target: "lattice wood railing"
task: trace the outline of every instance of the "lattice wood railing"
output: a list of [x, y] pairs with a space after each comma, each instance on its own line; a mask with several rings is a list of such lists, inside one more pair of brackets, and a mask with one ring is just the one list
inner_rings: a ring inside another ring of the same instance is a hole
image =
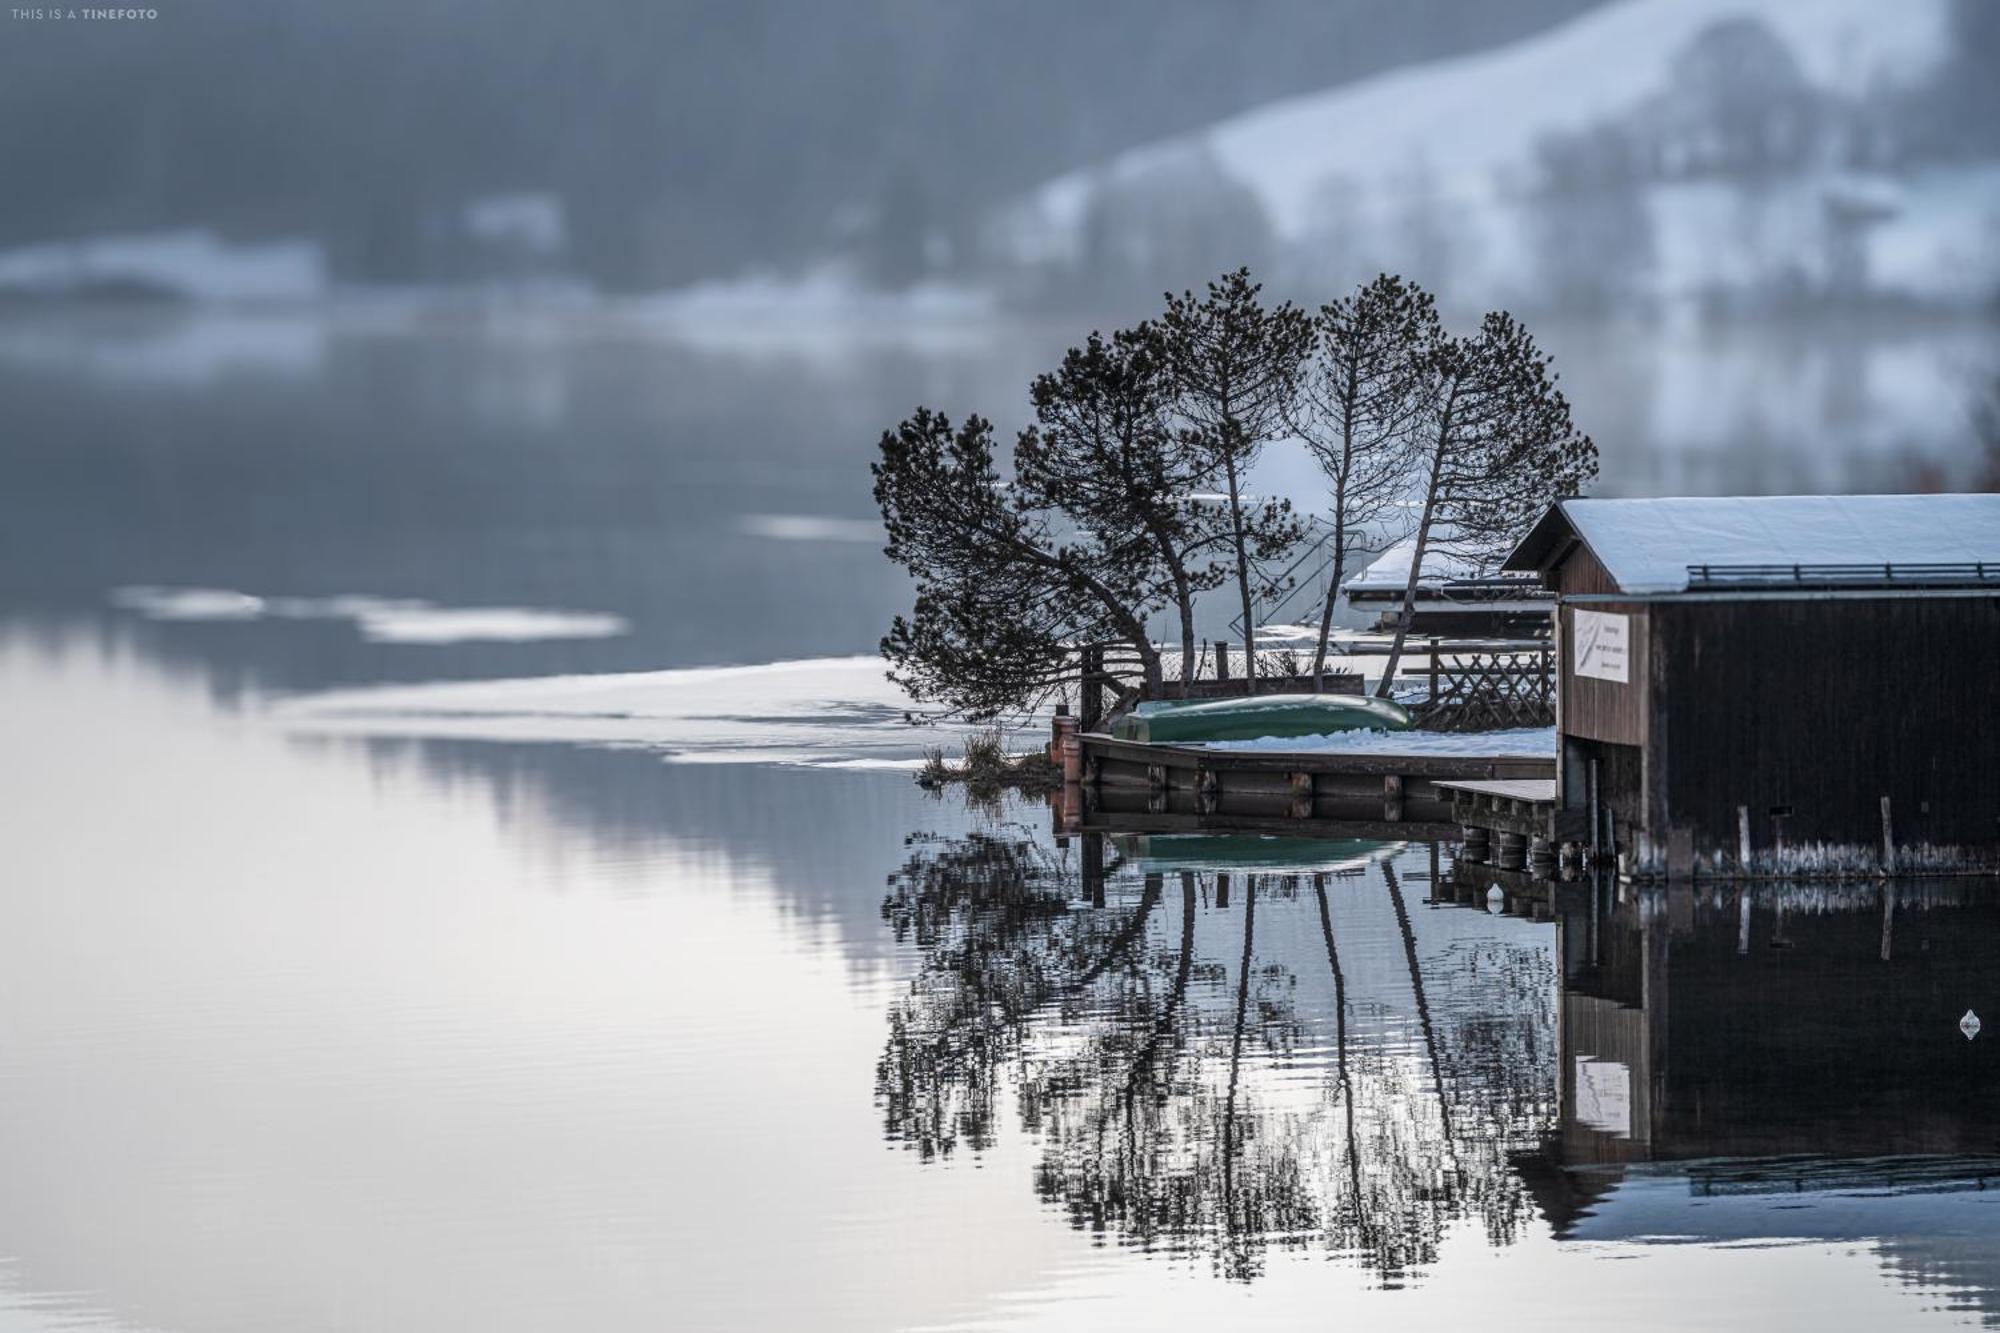
[[1432, 697], [1410, 708], [1420, 727], [1427, 730], [1455, 732], [1550, 726], [1555, 720], [1553, 664], [1549, 651], [1475, 652], [1444, 655], [1430, 675]]

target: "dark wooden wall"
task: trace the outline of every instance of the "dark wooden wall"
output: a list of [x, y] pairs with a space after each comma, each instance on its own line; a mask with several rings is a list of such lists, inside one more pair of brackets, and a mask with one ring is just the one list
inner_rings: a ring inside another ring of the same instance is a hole
[[1559, 654], [1559, 680], [1562, 693], [1559, 714], [1563, 735], [1644, 747], [1649, 733], [1651, 638], [1648, 625], [1649, 607], [1642, 603], [1589, 603], [1580, 609], [1628, 616], [1629, 622], [1628, 658], [1630, 679], [1624, 683], [1574, 675], [1574, 617], [1577, 607], [1565, 605], [1560, 609]]
[[1594, 594], [1616, 594], [1622, 591], [1590, 550], [1579, 542], [1563, 558], [1560, 564], [1551, 572], [1552, 578], [1546, 580], [1563, 595]]
[[1750, 808], [1755, 850], [1773, 843], [1772, 807], [1791, 806], [1784, 830], [1787, 843], [1816, 840], [1864, 846], [1880, 845], [1880, 797], [1891, 797], [1896, 840], [1991, 847], [2000, 842], [2000, 598], [1978, 596], [1661, 602], [1652, 606], [1659, 740], [1649, 755], [1655, 783], [1663, 781], [1668, 824], [1693, 830], [1699, 849], [1735, 850], [1738, 806]]
[[[1600, 603], [1593, 600], [1584, 609], [1626, 615], [1630, 620], [1629, 659], [1632, 679], [1625, 684], [1574, 675], [1574, 607], [1565, 604], [1558, 609], [1559, 721], [1563, 735], [1634, 746], [1645, 746], [1648, 732], [1651, 643], [1646, 622], [1648, 606], [1639, 602]], [[1614, 595], [1619, 591], [1610, 576], [1588, 548], [1578, 542], [1552, 572], [1549, 580], [1564, 598], [1582, 595]]]

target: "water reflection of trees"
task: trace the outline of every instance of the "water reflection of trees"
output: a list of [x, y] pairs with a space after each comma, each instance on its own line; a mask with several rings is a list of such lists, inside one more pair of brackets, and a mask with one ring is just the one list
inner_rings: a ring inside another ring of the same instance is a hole
[[[920, 958], [918, 974], [893, 1008], [876, 1082], [888, 1136], [928, 1158], [991, 1147], [1008, 1098], [1039, 1149], [1033, 1187], [1074, 1226], [1134, 1247], [1205, 1261], [1230, 1279], [1256, 1277], [1272, 1250], [1319, 1248], [1352, 1256], [1391, 1283], [1434, 1262], [1446, 1232], [1473, 1219], [1499, 1244], [1518, 1236], [1532, 1208], [1507, 1154], [1536, 1141], [1555, 1117], [1552, 964], [1543, 950], [1474, 935], [1450, 946], [1447, 980], [1425, 973], [1403, 886], [1386, 860], [1369, 869], [1365, 886], [1324, 873], [1110, 872], [1120, 889], [1108, 906], [1092, 907], [1072, 861], [1024, 834], [912, 839], [908, 861], [890, 880], [883, 917]], [[1380, 930], [1343, 938], [1340, 906], [1388, 899], [1393, 943], [1384, 955]], [[1381, 977], [1397, 978], [1401, 994], [1384, 998]]]

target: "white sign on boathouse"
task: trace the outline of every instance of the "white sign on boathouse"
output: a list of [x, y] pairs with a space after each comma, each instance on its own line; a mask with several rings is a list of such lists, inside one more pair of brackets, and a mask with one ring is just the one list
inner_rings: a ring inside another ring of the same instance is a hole
[[1576, 675], [1629, 684], [1629, 617], [1623, 614], [1603, 613], [1578, 609], [1573, 612], [1573, 670]]

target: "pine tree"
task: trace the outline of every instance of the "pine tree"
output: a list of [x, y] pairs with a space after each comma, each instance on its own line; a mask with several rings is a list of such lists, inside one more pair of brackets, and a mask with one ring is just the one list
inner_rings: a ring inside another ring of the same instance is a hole
[[1313, 339], [1311, 320], [1289, 302], [1266, 310], [1246, 268], [1237, 270], [1208, 285], [1205, 297], [1169, 294], [1157, 331], [1175, 384], [1175, 409], [1184, 439], [1210, 461], [1209, 476], [1220, 476], [1226, 485], [1234, 574], [1240, 599], [1247, 690], [1256, 693], [1255, 614], [1251, 588], [1256, 561], [1275, 559], [1297, 542], [1302, 532], [1286, 504], [1247, 505], [1242, 482], [1266, 442], [1284, 433], [1285, 418]]
[[955, 429], [944, 415], [923, 408], [881, 438], [879, 460], [873, 465], [874, 491], [889, 538], [884, 554], [910, 572], [918, 585], [913, 615], [897, 617], [880, 645], [892, 678], [919, 701], [941, 703], [955, 713], [981, 719], [1031, 703], [1056, 684], [1073, 644], [1117, 638], [1129, 644], [1140, 659], [1148, 689], [1157, 694], [1161, 676], [1159, 656], [1145, 628], [1149, 590], [1125, 551], [1097, 548], [1087, 535], [1067, 536], [996, 473], [991, 423], [973, 415]]
[[1460, 339], [1439, 332], [1420, 354], [1422, 408], [1417, 427], [1419, 506], [1414, 548], [1394, 641], [1377, 693], [1389, 696], [1414, 614], [1415, 595], [1425, 555], [1434, 548], [1492, 563], [1520, 538], [1551, 500], [1576, 494], [1597, 474], [1597, 449], [1591, 438], [1575, 430], [1569, 406], [1550, 369], [1552, 358], [1542, 352], [1526, 329], [1503, 311], [1486, 315], [1477, 334]]
[[1130, 566], [1127, 573], [1143, 587], [1159, 587], [1178, 613], [1181, 647], [1181, 689], [1184, 696], [1196, 663], [1194, 607], [1196, 596], [1219, 585], [1227, 575], [1221, 556], [1231, 537], [1218, 509], [1193, 500], [1208, 457], [1172, 428], [1165, 413], [1173, 388], [1155, 329], [1143, 325], [1105, 337], [1093, 332], [1083, 347], [1070, 349], [1056, 370], [1038, 377], [1030, 390], [1037, 424], [1020, 437], [1015, 454], [1018, 487], [1026, 504], [1060, 511], [1104, 551], [1120, 553]]
[[1316, 688], [1324, 671], [1334, 613], [1344, 576], [1346, 549], [1355, 536], [1388, 516], [1407, 491], [1411, 436], [1422, 404], [1421, 354], [1437, 340], [1439, 325], [1433, 297], [1417, 285], [1384, 273], [1352, 295], [1324, 305], [1315, 321], [1315, 347], [1288, 416], [1291, 431], [1308, 446], [1327, 475], [1331, 490], [1332, 540], [1331, 575], [1322, 609], [1312, 672]]

